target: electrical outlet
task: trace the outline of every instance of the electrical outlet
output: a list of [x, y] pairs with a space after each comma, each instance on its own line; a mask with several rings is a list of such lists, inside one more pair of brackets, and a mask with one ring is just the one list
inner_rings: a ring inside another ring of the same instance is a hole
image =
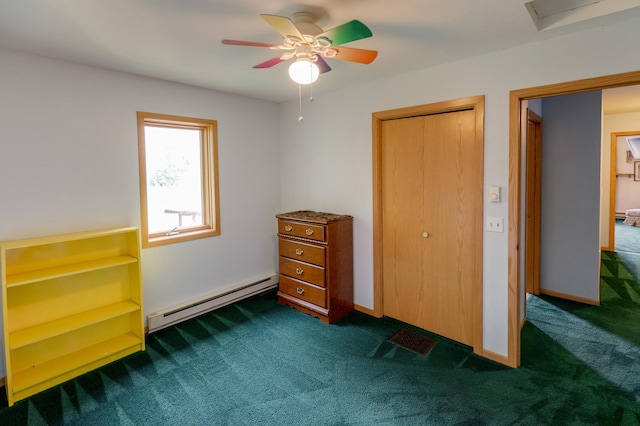
[[503, 223], [503, 217], [487, 217], [487, 230], [490, 232], [504, 232]]

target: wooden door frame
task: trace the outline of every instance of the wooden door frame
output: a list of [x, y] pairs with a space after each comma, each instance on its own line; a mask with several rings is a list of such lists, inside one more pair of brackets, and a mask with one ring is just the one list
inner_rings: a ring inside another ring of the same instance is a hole
[[[540, 294], [540, 225], [541, 221], [540, 212], [540, 201], [542, 160], [541, 156], [542, 148], [542, 138], [539, 133], [542, 127], [542, 118], [533, 111], [527, 108], [526, 165], [527, 175], [525, 187], [526, 194], [525, 213], [525, 288], [528, 293], [535, 294]], [[537, 126], [538, 130], [536, 139], [532, 141], [529, 132], [529, 122], [533, 122]], [[531, 167], [535, 168], [534, 176], [536, 180], [531, 181], [528, 179]], [[526, 263], [527, 258], [530, 261], [530, 265]], [[536, 194], [536, 198], [531, 197]], [[532, 231], [536, 233], [533, 236]]]
[[640, 131], [627, 131], [623, 132], [611, 132], [610, 161], [610, 185], [609, 222], [608, 227], [609, 239], [609, 243], [607, 247], [602, 247], [603, 250], [610, 251], [615, 251], [615, 209], [617, 197], [616, 190], [617, 192], [617, 138], [620, 136], [629, 136], [640, 135]]
[[522, 133], [521, 124], [521, 118], [522, 102], [526, 100], [578, 93], [640, 84], [640, 71], [624, 73], [569, 82], [510, 91], [509, 120], [509, 183], [508, 198], [509, 202], [508, 231], [508, 344], [507, 365], [517, 368], [520, 364], [521, 353], [520, 336], [520, 304], [523, 299], [520, 277], [521, 266], [520, 251], [521, 225], [521, 181], [522, 177], [521, 150]]
[[[382, 231], [382, 151], [381, 147], [382, 139], [382, 123], [387, 120], [399, 119], [426, 115], [469, 110], [474, 110], [476, 126], [475, 133], [476, 142], [479, 147], [478, 164], [478, 195], [482, 206], [484, 158], [484, 95], [448, 101], [377, 112], [372, 113], [373, 195], [373, 273], [374, 305], [372, 314], [377, 317], [383, 317], [383, 310]], [[474, 280], [473, 299], [474, 311], [472, 315], [474, 324], [473, 331], [473, 349], [476, 354], [491, 358], [493, 354], [499, 357], [498, 361], [504, 363], [500, 356], [484, 351], [482, 338], [483, 324], [483, 286], [482, 282], [483, 252], [483, 209], [479, 208], [474, 239], [475, 250], [478, 254], [474, 260]]]

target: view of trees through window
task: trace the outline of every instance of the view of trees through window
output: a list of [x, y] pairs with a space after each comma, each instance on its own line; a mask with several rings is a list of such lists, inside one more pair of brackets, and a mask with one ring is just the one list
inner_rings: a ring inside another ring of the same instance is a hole
[[203, 215], [201, 153], [201, 141], [202, 135], [200, 129], [194, 129], [145, 125], [145, 137], [147, 192], [148, 228], [150, 234], [175, 231], [180, 229], [203, 225]]

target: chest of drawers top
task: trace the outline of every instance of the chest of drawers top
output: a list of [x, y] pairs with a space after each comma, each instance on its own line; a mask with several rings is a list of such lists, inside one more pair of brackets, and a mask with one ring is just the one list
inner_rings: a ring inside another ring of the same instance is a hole
[[319, 242], [328, 242], [328, 237], [326, 230], [326, 226], [334, 222], [346, 220], [352, 220], [352, 217], [348, 215], [342, 215], [305, 210], [279, 214], [275, 216], [278, 218], [278, 235], [281, 237], [301, 238]]

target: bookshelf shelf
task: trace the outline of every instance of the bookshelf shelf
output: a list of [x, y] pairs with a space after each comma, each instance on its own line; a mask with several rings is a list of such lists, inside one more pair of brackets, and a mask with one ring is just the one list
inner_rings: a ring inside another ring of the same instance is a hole
[[4, 242], [0, 243], [0, 250], [6, 369], [6, 390], [9, 405], [34, 394], [127, 355], [144, 349], [144, 340], [139, 231], [133, 227], [120, 228]]
[[130, 256], [119, 256], [113, 258], [101, 259], [74, 264], [16, 274], [11, 276], [7, 276], [7, 287], [29, 284], [45, 280], [49, 280], [62, 277], [109, 268], [116, 266], [137, 262], [139, 260]]

